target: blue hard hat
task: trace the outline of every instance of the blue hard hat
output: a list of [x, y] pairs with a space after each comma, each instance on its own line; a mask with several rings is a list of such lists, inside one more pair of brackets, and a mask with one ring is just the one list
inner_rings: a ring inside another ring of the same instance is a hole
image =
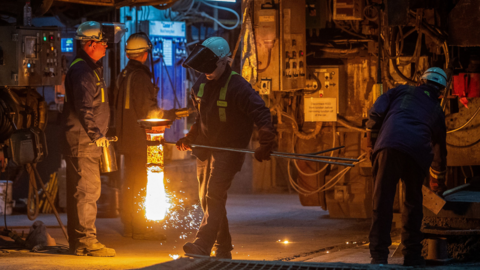
[[443, 86], [444, 87], [446, 87], [447, 83], [447, 76], [443, 69], [437, 67], [433, 67], [428, 69], [427, 69], [424, 73], [421, 78], [422, 79], [434, 82]]

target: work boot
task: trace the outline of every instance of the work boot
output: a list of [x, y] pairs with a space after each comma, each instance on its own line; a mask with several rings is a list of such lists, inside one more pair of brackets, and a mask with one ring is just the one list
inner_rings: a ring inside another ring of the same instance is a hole
[[97, 241], [96, 243], [89, 245], [81, 244], [77, 245], [74, 251], [74, 254], [78, 256], [84, 256], [103, 257], [114, 257], [115, 255], [115, 250], [110, 248], [108, 248], [104, 245]]
[[186, 255], [187, 254], [196, 255], [209, 256], [210, 254], [201, 247], [198, 245], [193, 243], [187, 242], [188, 243], [184, 244], [183, 249]]
[[388, 260], [386, 259], [380, 259], [372, 258], [371, 263], [372, 264], [377, 264], [386, 265], [388, 264]]
[[409, 257], [405, 257], [404, 260], [403, 266], [423, 267], [426, 266], [426, 263], [424, 258], [420, 256], [420, 257], [413, 258]]
[[227, 251], [217, 250], [215, 251], [215, 255], [214, 257], [218, 259], [230, 259], [230, 260], [232, 259], [232, 255], [231, 251]]
[[166, 240], [166, 235], [161, 233], [158, 233], [153, 230], [149, 230], [144, 233], [133, 233], [133, 239], [138, 240], [153, 240], [162, 241]]

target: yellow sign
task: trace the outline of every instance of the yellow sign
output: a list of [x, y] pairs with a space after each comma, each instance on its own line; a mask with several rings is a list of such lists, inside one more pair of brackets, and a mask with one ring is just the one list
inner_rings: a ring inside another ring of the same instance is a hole
[[305, 121], [310, 122], [333, 122], [337, 121], [337, 102], [336, 98], [315, 98], [311, 97], [309, 98], [305, 98], [304, 103], [304, 107]]

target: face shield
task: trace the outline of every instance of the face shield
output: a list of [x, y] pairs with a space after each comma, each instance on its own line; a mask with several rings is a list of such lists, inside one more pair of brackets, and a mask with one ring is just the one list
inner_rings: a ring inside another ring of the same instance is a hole
[[118, 43], [121, 39], [127, 30], [124, 23], [112, 23], [104, 22], [102, 23], [101, 23], [103, 34], [103, 40], [104, 40], [111, 43]]
[[185, 61], [182, 66], [186, 68], [191, 68], [201, 73], [210, 74], [214, 72], [217, 67], [217, 62], [219, 61], [219, 57], [213, 53], [210, 49], [204, 46], [197, 44], [193, 50]]

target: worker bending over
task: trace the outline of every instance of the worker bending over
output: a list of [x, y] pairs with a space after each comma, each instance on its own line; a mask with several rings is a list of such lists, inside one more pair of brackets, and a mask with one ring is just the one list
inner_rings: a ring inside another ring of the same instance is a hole
[[405, 192], [405, 198], [402, 216], [402, 229], [401, 240], [404, 246], [403, 253], [405, 266], [421, 266], [426, 263], [421, 255], [423, 237], [420, 230], [423, 218], [422, 187], [425, 178], [429, 172], [429, 166], [431, 178], [430, 186], [434, 192], [442, 193], [445, 189], [444, 179], [446, 168], [446, 133], [445, 116], [439, 101], [439, 97], [446, 86], [446, 74], [441, 68], [430, 68], [423, 75], [419, 86], [402, 85], [392, 89], [379, 97], [370, 111], [367, 126], [371, 133], [371, 140], [374, 184], [373, 207], [373, 219], [369, 237], [370, 241], [370, 251], [372, 258], [372, 264], [387, 264], [387, 260], [391, 243], [390, 233], [393, 215], [393, 206], [398, 180], [402, 179]]
[[[259, 131], [260, 146], [255, 151], [255, 158], [260, 161], [270, 159], [270, 154], [276, 147], [275, 133], [271, 120], [270, 112], [261, 98], [252, 88], [248, 82], [230, 68], [229, 63], [230, 50], [227, 41], [220, 37], [211, 37], [196, 47], [182, 65], [203, 73], [194, 85], [190, 95], [197, 112], [196, 120], [188, 134], [177, 142], [177, 149], [182, 150], [191, 150], [191, 143], [220, 147], [227, 147], [244, 148], [248, 146], [255, 124]], [[187, 254], [209, 255], [214, 245], [216, 250], [215, 254], [217, 258], [232, 258], [231, 250], [233, 250], [226, 212], [226, 207], [227, 192], [236, 173], [240, 171], [245, 158], [245, 153], [211, 150], [203, 148], [194, 148], [193, 153], [197, 158], [197, 175], [199, 183], [199, 196], [204, 216], [194, 242], [184, 244], [183, 249]]]

